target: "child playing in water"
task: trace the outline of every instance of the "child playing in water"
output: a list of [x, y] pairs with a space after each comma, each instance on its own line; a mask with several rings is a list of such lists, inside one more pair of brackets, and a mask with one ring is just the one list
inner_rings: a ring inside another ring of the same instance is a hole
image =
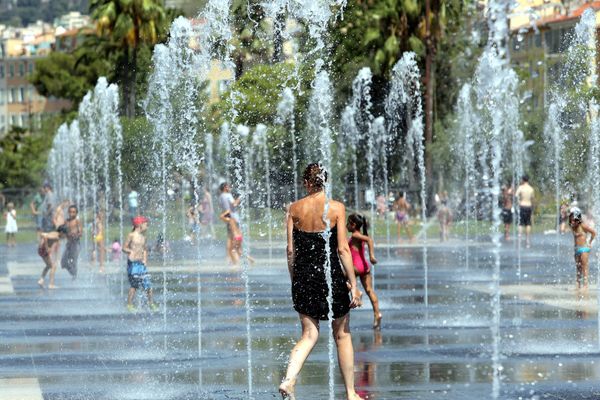
[[443, 242], [449, 240], [449, 233], [450, 225], [452, 221], [452, 213], [450, 209], [447, 204], [447, 200], [443, 199], [437, 213], [437, 217], [440, 225], [440, 240]]
[[15, 237], [18, 230], [17, 223], [17, 214], [13, 203], [9, 202], [7, 205], [7, 212], [5, 213], [6, 223], [5, 229], [7, 245], [9, 247], [16, 247], [16, 241]]
[[[232, 250], [231, 254], [232, 260], [233, 265], [239, 265], [239, 261], [242, 254], [242, 243], [243, 237], [242, 232], [237, 222], [231, 215], [230, 211], [225, 211], [220, 215], [220, 219], [228, 225], [228, 229], [231, 233], [232, 239]], [[254, 263], [255, 261], [251, 256], [247, 256], [248, 262]]]
[[51, 256], [51, 248], [61, 239], [67, 236], [69, 231], [67, 225], [61, 225], [54, 231], [40, 234], [40, 241], [38, 249], [38, 254], [45, 263], [45, 267], [37, 284], [42, 288], [44, 288], [45, 277], [48, 272], [50, 272], [48, 289], [56, 289], [55, 282], [55, 278], [56, 264]]
[[137, 309], [133, 304], [133, 299], [137, 289], [141, 287], [146, 291], [149, 305], [152, 311], [158, 310], [158, 306], [153, 302], [153, 295], [150, 278], [146, 268], [147, 260], [147, 254], [146, 239], [144, 235], [148, 225], [148, 219], [142, 216], [137, 216], [132, 219], [133, 226], [133, 230], [128, 236], [122, 250], [126, 254], [128, 254], [127, 266], [127, 270], [130, 287], [128, 294], [128, 303], [127, 307], [128, 311], [133, 312]]
[[122, 247], [118, 238], [115, 238], [111, 246], [111, 259], [113, 262], [117, 262], [120, 260], [122, 249]]
[[374, 315], [373, 329], [381, 329], [381, 323], [382, 315], [379, 308], [378, 299], [373, 287], [370, 266], [366, 260], [364, 255], [366, 242], [368, 248], [370, 261], [374, 266], [377, 262], [374, 253], [374, 244], [373, 239], [368, 236], [368, 223], [365, 217], [359, 214], [352, 214], [348, 216], [347, 224], [347, 228], [351, 235], [349, 239], [349, 245], [356, 275], [360, 278], [362, 284], [372, 304]]
[[[582, 288], [587, 289], [588, 285], [589, 255], [591, 247], [596, 235], [596, 231], [583, 223], [583, 216], [581, 210], [576, 207], [570, 209], [569, 218], [569, 224], [573, 233], [575, 249], [574, 250], [574, 256], [576, 265], [577, 273], [576, 277], [578, 290]], [[590, 233], [590, 238], [589, 243], [587, 237]]]
[[61, 267], [69, 272], [74, 280], [76, 280], [78, 268], [78, 260], [80, 249], [80, 241], [83, 231], [81, 222], [78, 217], [78, 207], [72, 204], [68, 209], [68, 218], [65, 224], [67, 228], [67, 243], [61, 261]]

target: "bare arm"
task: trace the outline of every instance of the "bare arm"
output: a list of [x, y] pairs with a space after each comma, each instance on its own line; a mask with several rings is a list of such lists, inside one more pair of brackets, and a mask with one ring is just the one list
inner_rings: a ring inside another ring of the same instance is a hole
[[31, 211], [33, 215], [38, 215], [39, 213], [34, 204], [34, 201], [31, 201], [30, 206]]
[[220, 214], [219, 218], [224, 222], [228, 223], [230, 218], [226, 217], [226, 216], [231, 212], [227, 210]]
[[294, 269], [293, 271], [294, 258], [295, 260], [293, 237], [293, 219], [290, 212], [288, 210], [286, 218], [287, 242], [287, 258], [288, 270], [290, 275], [290, 279], [293, 279]]
[[356, 231], [352, 233], [352, 238], [360, 240], [366, 242], [368, 247], [370, 260], [373, 264], [377, 263], [377, 261], [374, 254], [374, 242], [372, 238], [359, 232], [360, 231]]
[[591, 236], [589, 241], [589, 245], [591, 246], [596, 236], [596, 231], [587, 225], [583, 224], [582, 226], [583, 230]]
[[352, 308], [358, 307], [362, 304], [361, 299], [362, 294], [358, 288], [351, 254], [348, 242], [346, 236], [346, 216], [344, 204], [340, 204], [340, 210], [337, 219], [338, 254], [346, 273], [346, 276], [349, 282], [352, 298], [350, 306]]
[[128, 235], [123, 247], [122, 248], [123, 253], [128, 254], [130, 254], [132, 250], [131, 250], [130, 246], [132, 238], [132, 234], [131, 233]]

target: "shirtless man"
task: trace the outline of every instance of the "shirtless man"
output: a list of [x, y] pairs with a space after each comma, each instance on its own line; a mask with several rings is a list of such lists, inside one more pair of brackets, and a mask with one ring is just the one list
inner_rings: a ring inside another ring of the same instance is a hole
[[146, 239], [144, 235], [148, 225], [148, 219], [142, 216], [137, 216], [132, 219], [133, 226], [133, 230], [128, 236], [122, 250], [125, 254], [128, 254], [127, 266], [127, 270], [130, 287], [128, 294], [128, 301], [127, 310], [133, 313], [136, 309], [132, 302], [137, 289], [141, 287], [146, 291], [149, 306], [152, 311], [156, 311], [158, 307], [153, 301], [153, 295], [150, 278], [146, 268], [147, 260], [147, 254]]
[[529, 183], [528, 175], [524, 175], [518, 188], [515, 194], [518, 200], [519, 206], [519, 213], [520, 217], [519, 224], [519, 239], [522, 235], [522, 227], [525, 226], [526, 236], [526, 248], [529, 248], [531, 244], [530, 240], [532, 220], [532, 216], [534, 197], [535, 197], [533, 188]]
[[406, 200], [403, 192], [399, 192], [399, 198], [393, 203], [393, 209], [395, 212], [395, 218], [397, 225], [397, 233], [398, 243], [401, 239], [401, 229], [404, 227], [405, 230], [409, 239], [412, 241], [413, 237], [409, 225], [409, 217], [408, 213], [412, 206]]
[[508, 184], [502, 187], [502, 211], [501, 213], [504, 226], [504, 239], [509, 242], [510, 239], [510, 227], [513, 221], [513, 187]]
[[80, 247], [80, 239], [83, 233], [82, 224], [78, 217], [78, 207], [72, 204], [68, 209], [68, 218], [65, 225], [67, 229], [67, 243], [61, 261], [61, 267], [69, 272], [74, 280], [77, 278], [77, 266]]

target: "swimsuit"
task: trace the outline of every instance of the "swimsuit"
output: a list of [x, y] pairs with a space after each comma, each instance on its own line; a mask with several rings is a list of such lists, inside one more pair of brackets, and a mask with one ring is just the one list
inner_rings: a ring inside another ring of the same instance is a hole
[[127, 260], [127, 267], [128, 279], [131, 287], [135, 289], [139, 289], [141, 285], [145, 291], [151, 289], [151, 285], [150, 276], [147, 271], [147, 269], [143, 262], [138, 260], [135, 261]]
[[354, 267], [357, 275], [360, 276], [364, 276], [370, 273], [370, 266], [366, 260], [364, 254], [364, 243], [365, 242], [361, 241], [360, 249], [356, 249], [352, 244], [352, 239], [349, 240], [349, 245]]
[[234, 240], [241, 242], [242, 242], [243, 236], [241, 235], [237, 236], [236, 237], [235, 235]]
[[408, 221], [408, 217], [406, 213], [402, 211], [397, 211], [396, 214], [396, 220], [401, 223], [406, 222]]
[[512, 209], [508, 208], [503, 208], [501, 214], [503, 221], [504, 224], [512, 224], [513, 220], [513, 214]]
[[584, 253], [590, 253], [591, 251], [592, 250], [588, 247], [584, 246], [575, 246], [575, 256], [579, 256], [583, 254]]
[[[292, 296], [294, 308], [297, 312], [318, 320], [328, 320], [329, 305], [327, 301], [328, 287], [325, 274], [326, 252], [326, 243], [323, 232], [306, 232], [294, 228], [293, 233], [294, 255], [292, 286]], [[329, 259], [332, 288], [333, 319], [345, 316], [350, 311], [350, 299], [347, 281], [341, 266], [338, 253], [337, 230], [334, 226], [330, 231], [329, 244]]]
[[520, 219], [519, 224], [522, 226], [531, 226], [532, 208], [533, 207], [529, 207], [521, 206], [519, 211]]
[[72, 277], [77, 277], [77, 265], [80, 248], [79, 243], [79, 239], [71, 239], [67, 241], [66, 247], [61, 260], [61, 267], [66, 270], [70, 273]]

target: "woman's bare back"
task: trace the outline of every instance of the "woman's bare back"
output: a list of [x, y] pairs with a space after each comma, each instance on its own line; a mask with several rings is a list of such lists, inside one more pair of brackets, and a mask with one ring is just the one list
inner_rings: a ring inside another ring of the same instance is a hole
[[[323, 220], [323, 216], [326, 198], [324, 192], [320, 192], [315, 194], [309, 195], [291, 204], [289, 211], [295, 228], [307, 232], [321, 232], [327, 229], [326, 223]], [[327, 216], [330, 229], [336, 226], [338, 221], [339, 211], [343, 205], [335, 200], [330, 200]]]

